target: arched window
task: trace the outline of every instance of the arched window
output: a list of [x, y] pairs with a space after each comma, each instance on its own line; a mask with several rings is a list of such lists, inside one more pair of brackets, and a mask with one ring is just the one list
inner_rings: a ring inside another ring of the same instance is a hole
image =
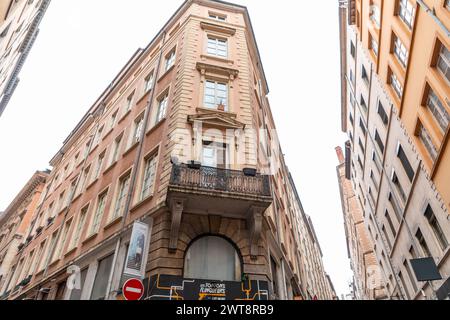
[[185, 278], [196, 279], [202, 279], [224, 281], [241, 281], [241, 263], [239, 255], [233, 245], [223, 238], [215, 236], [205, 236], [195, 241], [189, 248], [185, 256], [184, 275]]

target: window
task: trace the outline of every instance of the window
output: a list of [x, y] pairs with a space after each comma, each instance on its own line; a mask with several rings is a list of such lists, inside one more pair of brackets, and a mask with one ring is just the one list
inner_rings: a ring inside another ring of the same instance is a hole
[[94, 181], [98, 179], [102, 170], [103, 162], [104, 162], [105, 152], [103, 152], [103, 153], [99, 155], [96, 166], [95, 171], [92, 178], [92, 181]]
[[140, 200], [143, 200], [149, 196], [150, 196], [154, 184], [156, 171], [157, 155], [154, 155], [147, 159], [145, 163], [144, 175], [143, 176], [142, 189], [141, 193]]
[[168, 93], [166, 93], [159, 101], [158, 108], [157, 112], [156, 119], [155, 123], [157, 124], [158, 123], [164, 119], [166, 115], [168, 103]]
[[449, 85], [450, 83], [450, 52], [442, 43], [438, 58], [436, 66], [437, 68], [441, 73], [446, 80]]
[[385, 213], [385, 217], [388, 223], [390, 229], [394, 238], [396, 237], [396, 230], [393, 224], [390, 214], [388, 210], [386, 210]]
[[134, 92], [129, 96], [128, 97], [126, 103], [126, 105], [124, 113], [125, 114], [130, 110], [131, 110], [133, 104]]
[[227, 40], [225, 39], [221, 39], [212, 37], [208, 37], [207, 44], [207, 54], [226, 58], [228, 55], [228, 49]]
[[362, 171], [364, 167], [360, 157], [358, 154], [358, 159], [357, 160], [359, 165], [361, 169]]
[[350, 52], [352, 57], [355, 58], [356, 53], [356, 49], [354, 44], [352, 40], [350, 43]]
[[173, 66], [175, 62], [176, 54], [175, 49], [174, 49], [166, 56], [165, 65], [165, 71], [167, 71]]
[[408, 58], [409, 54], [407, 49], [403, 43], [400, 39], [400, 38], [393, 34], [393, 51], [395, 55], [404, 68], [406, 66], [408, 62]]
[[124, 213], [125, 208], [126, 204], [126, 201], [128, 194], [130, 182], [130, 172], [123, 177], [119, 179], [119, 187], [117, 196], [113, 213], [111, 220], [113, 220], [123, 215]]
[[426, 102], [426, 105], [430, 112], [431, 112], [438, 123], [442, 131], [445, 133], [449, 124], [450, 118], [450, 116], [447, 110], [441, 101], [432, 89], [428, 86], [428, 94]]
[[414, 294], [418, 290], [416, 282], [411, 270], [410, 265], [409, 265], [407, 260], [406, 259], [403, 261], [403, 265], [406, 271], [407, 271], [408, 277], [412, 286], [414, 290]]
[[107, 196], [107, 192], [102, 193], [98, 198], [97, 208], [94, 215], [91, 227], [90, 233], [91, 235], [97, 233], [99, 229], [102, 218], [105, 208]]
[[225, 15], [221, 15], [213, 13], [210, 13], [209, 16], [209, 18], [220, 21], [226, 21], [226, 17]]
[[397, 201], [393, 194], [391, 193], [389, 193], [388, 199], [391, 204], [395, 214], [399, 222], [400, 221], [402, 220], [401, 214], [401, 211], [397, 203]]
[[207, 80], [205, 84], [205, 90], [204, 103], [205, 107], [212, 109], [218, 109], [219, 104], [225, 106], [223, 111], [227, 111], [228, 107], [228, 85], [225, 83]]
[[111, 116], [109, 124], [109, 130], [112, 130], [114, 127], [116, 123], [117, 119], [118, 111], [115, 111]]
[[363, 154], [365, 153], [365, 149], [363, 144], [360, 138], [359, 137], [359, 142], [358, 143], [361, 150]]
[[372, 35], [369, 35], [370, 43], [370, 48], [371, 48], [375, 55], [375, 56], [379, 56], [378, 55], [379, 46], [378, 43]]
[[96, 134], [94, 141], [93, 147], [94, 145], [94, 147], [98, 145], [99, 144], [102, 137], [102, 133], [103, 133], [104, 126], [103, 126], [101, 127], [100, 127]]
[[365, 84], [369, 83], [369, 80], [367, 72], [363, 64], [362, 67], [362, 73], [361, 75], [362, 79], [367, 83]]
[[407, 0], [399, 0], [398, 15], [403, 22], [407, 25], [409, 29], [412, 29], [413, 22], [415, 14], [415, 8], [411, 2]]
[[204, 141], [202, 151], [202, 165], [207, 167], [220, 168], [227, 168], [226, 153], [226, 144], [207, 141]]
[[389, 248], [392, 249], [392, 244], [390, 239], [386, 231], [385, 225], [382, 225], [382, 232], [384, 235], [387, 241]]
[[149, 91], [153, 88], [154, 80], [154, 73], [152, 72], [145, 78], [144, 85], [144, 92], [148, 92]]
[[41, 270], [45, 267], [45, 263], [50, 262], [51, 255], [56, 243], [57, 238], [58, 234], [58, 231], [56, 231], [52, 234], [51, 239], [49, 245], [46, 250], [47, 250], [45, 257], [46, 257], [41, 263], [40, 270]]
[[373, 23], [374, 23], [377, 28], [380, 28], [380, 10], [378, 6], [376, 5], [371, 5], [370, 8], [370, 18]]
[[381, 102], [379, 101], [378, 103], [377, 112], [384, 125], [387, 125], [389, 120], [388, 116]]
[[192, 243], [187, 252], [185, 257], [184, 274], [184, 278], [195, 279], [215, 280], [222, 281], [241, 281], [241, 262], [238, 254], [233, 245], [223, 238], [212, 236], [207, 236], [199, 239]]
[[426, 148], [430, 156], [433, 161], [437, 159], [438, 151], [431, 138], [426, 128], [420, 123], [419, 124], [419, 132], [418, 134], [419, 138]]
[[123, 136], [123, 134], [120, 135], [120, 136], [115, 139], [112, 156], [111, 159], [111, 164], [112, 164], [118, 161], [121, 149], [122, 140]]
[[349, 119], [351, 124], [354, 125], [354, 121], [353, 116], [350, 112], [349, 117]]
[[367, 113], [368, 108], [365, 100], [361, 94], [360, 99], [360, 104], [363, 110], [363, 111]]
[[364, 136], [366, 136], [366, 129], [363, 121], [362, 118], [360, 118], [359, 125], [362, 131]]
[[133, 145], [139, 142], [141, 138], [142, 130], [143, 132], [144, 120], [144, 115], [142, 114], [139, 118], [134, 121], [134, 130], [132, 138], [131, 145]]
[[375, 141], [377, 144], [382, 154], [383, 152], [384, 154], [384, 145], [380, 136], [376, 128], [375, 130]]
[[432, 257], [432, 255], [427, 244], [425, 239], [420, 229], [420, 227], [417, 231], [415, 236], [419, 243], [424, 253], [427, 257]]
[[92, 290], [91, 296], [90, 300], [105, 300], [107, 297], [107, 291], [106, 293], [109, 277], [111, 272], [113, 260], [114, 255], [113, 254], [99, 261], [96, 275]]
[[55, 261], [60, 258], [66, 243], [67, 237], [69, 231], [71, 226], [72, 220], [69, 220], [65, 225], [60, 238], [58, 245], [53, 258], [52, 260]]
[[59, 196], [58, 203], [58, 207], [56, 208], [58, 208], [56, 213], [58, 214], [59, 213], [65, 208], [65, 191], [63, 191]]
[[443, 231], [438, 221], [437, 220], [435, 215], [430, 205], [428, 205], [425, 212], [425, 216], [429, 223], [430, 227], [431, 227], [442, 250], [444, 250], [447, 248], [449, 244], [444, 232]]
[[408, 289], [406, 285], [406, 283], [403, 276], [402, 272], [400, 271], [398, 274], [398, 276], [400, 279], [403, 287], [406, 294], [406, 298], [409, 300], [411, 299], [410, 296]]
[[414, 170], [411, 165], [408, 159], [406, 154], [403, 149], [401, 145], [399, 144], [397, 151], [397, 156], [400, 160], [401, 163], [411, 183], [414, 177]]
[[81, 236], [81, 235], [84, 225], [87, 215], [88, 207], [88, 205], [81, 210], [76, 227], [73, 234], [72, 240], [70, 245], [70, 249], [76, 248], [78, 245], [79, 240]]
[[272, 256], [270, 256], [271, 268], [272, 284], [273, 292], [277, 297], [278, 293], [278, 269], [277, 264]]
[[82, 291], [83, 289], [87, 274], [88, 270], [88, 268], [85, 268], [85, 269], [81, 271], [79, 276], [80, 278], [80, 288], [73, 288], [71, 292], [69, 300], [81, 300]]
[[78, 195], [82, 193], [89, 178], [90, 168], [90, 166], [86, 168], [81, 175], [80, 181], [78, 183], [78, 187], [76, 193], [76, 195]]
[[402, 98], [403, 90], [402, 86], [396, 75], [391, 71], [393, 70], [389, 70], [390, 74], [390, 79], [389, 77], [390, 84], [392, 88], [395, 92], [398, 97], [399, 98], [401, 99]]
[[65, 203], [66, 208], [68, 206], [69, 206], [75, 194], [77, 186], [77, 179], [75, 179], [72, 181]]
[[401, 185], [397, 175], [395, 171], [393, 171], [392, 174], [392, 181], [396, 187], [398, 192], [400, 196], [404, 203], [406, 200], [406, 195], [402, 186]]

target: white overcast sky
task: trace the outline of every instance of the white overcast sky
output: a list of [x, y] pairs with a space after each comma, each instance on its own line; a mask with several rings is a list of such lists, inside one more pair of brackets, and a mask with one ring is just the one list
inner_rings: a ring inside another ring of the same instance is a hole
[[[84, 114], [113, 79], [137, 48], [146, 46], [184, 0], [150, 1], [146, 0], [53, 0], [40, 26], [40, 34], [20, 75], [21, 81], [9, 104], [0, 119], [0, 210], [4, 210], [34, 172], [49, 167], [49, 161]], [[326, 271], [330, 274], [338, 294], [349, 293], [348, 285], [352, 275], [349, 269], [336, 171], [337, 159], [334, 148], [343, 144], [345, 138], [340, 129], [340, 98], [338, 0], [306, 1], [282, 0], [272, 1], [250, 0], [232, 0], [248, 7], [271, 91], [269, 97], [284, 153], [306, 211], [312, 218], [323, 252]]]

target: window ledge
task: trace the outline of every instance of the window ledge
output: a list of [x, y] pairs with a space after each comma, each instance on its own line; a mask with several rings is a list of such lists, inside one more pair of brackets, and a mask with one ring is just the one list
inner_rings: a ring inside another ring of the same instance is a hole
[[114, 128], [112, 128], [108, 130], [105, 134], [102, 139], [102, 141], [106, 140], [107, 137], [113, 132]]
[[104, 228], [104, 230], [110, 229], [111, 228], [117, 224], [121, 221], [122, 221], [123, 217], [124, 216], [120, 216], [115, 218], [114, 219], [107, 223], [107, 224]]
[[146, 136], [150, 135], [152, 133], [158, 129], [166, 120], [166, 117], [165, 117], [162, 119], [151, 128], [147, 131]]
[[81, 191], [80, 193], [79, 193], [75, 196], [74, 197], [72, 200], [72, 203], [76, 201], [77, 199], [81, 197], [82, 193]]
[[131, 112], [131, 109], [130, 109], [123, 114], [118, 122], [119, 125]]
[[130, 153], [138, 146], [140, 141], [138, 141], [134, 143], [123, 153], [123, 157], [127, 156]]
[[98, 180], [98, 178], [95, 179], [91, 182], [90, 183], [86, 188], [86, 191], [90, 189]]
[[161, 75], [157, 81], [158, 84], [162, 79], [166, 77], [166, 75], [170, 73], [174, 68], [175, 67], [175, 63]]
[[142, 206], [146, 204], [153, 199], [154, 195], [152, 192], [151, 194], [142, 200], [141, 200], [134, 205], [130, 210], [130, 212], [134, 212], [135, 211], [142, 207]]
[[87, 237], [87, 238], [83, 240], [82, 245], [85, 245], [86, 244], [97, 237], [98, 233], [99, 232], [94, 232], [96, 233], [93, 233]]
[[57, 265], [60, 260], [60, 258], [57, 259], [51, 262], [48, 266], [48, 268], [52, 268], [53, 266]]
[[64, 255], [64, 257], [66, 257], [74, 253], [75, 253], [75, 252], [77, 249], [76, 245], [75, 247], [74, 247], [67, 251]]
[[97, 145], [92, 148], [89, 152], [88, 157], [90, 155], [98, 148], [99, 144], [97, 142]]
[[64, 207], [57, 212], [59, 213], [55, 216], [58, 216], [62, 214], [68, 207], [68, 205], [64, 205]]
[[225, 63], [230, 65], [234, 65], [234, 60], [232, 60], [222, 57], [206, 54], [202, 54], [200, 57], [203, 59], [210, 59]]
[[115, 161], [107, 167], [103, 173], [103, 175], [105, 175], [115, 167], [117, 163], [117, 161]]

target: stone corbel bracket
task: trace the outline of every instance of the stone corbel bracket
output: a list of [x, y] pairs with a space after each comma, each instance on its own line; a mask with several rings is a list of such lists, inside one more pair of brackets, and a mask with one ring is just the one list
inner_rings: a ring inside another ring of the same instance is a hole
[[183, 208], [184, 210], [184, 205], [186, 200], [182, 198], [175, 198], [171, 200], [169, 207], [171, 214], [171, 225], [170, 229], [169, 248], [169, 252], [174, 253], [177, 249], [178, 239], [179, 235], [179, 231], [181, 223]]
[[247, 219], [248, 227], [250, 234], [250, 239], [249, 237], [250, 244], [250, 252], [252, 260], [256, 260], [258, 255], [258, 244], [261, 237], [263, 217], [264, 212], [266, 208], [252, 206], [249, 211]]

